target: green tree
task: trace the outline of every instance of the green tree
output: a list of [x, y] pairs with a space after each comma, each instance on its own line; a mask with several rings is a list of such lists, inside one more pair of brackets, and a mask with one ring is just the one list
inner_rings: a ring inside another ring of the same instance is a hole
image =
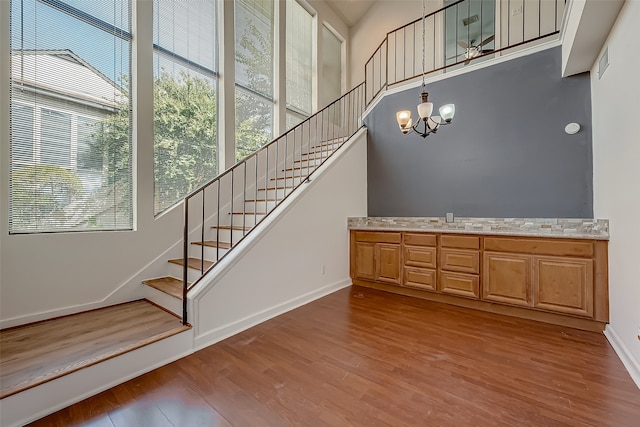
[[[155, 187], [155, 213], [160, 212], [173, 204], [192, 190], [215, 176], [217, 172], [217, 130], [216, 123], [217, 119], [216, 94], [213, 86], [208, 80], [182, 72], [177, 75], [163, 72], [154, 82], [154, 165]], [[130, 166], [129, 139], [129, 102], [122, 102], [115, 113], [97, 124], [94, 143], [92, 149], [97, 150], [107, 159], [108, 179], [117, 181], [129, 175]]]
[[24, 167], [13, 172], [11, 176], [12, 226], [13, 230], [27, 230], [35, 226], [63, 221], [65, 216], [63, 211], [64, 207], [74, 201], [83, 191], [82, 182], [76, 174], [60, 166], [44, 164], [38, 164]]

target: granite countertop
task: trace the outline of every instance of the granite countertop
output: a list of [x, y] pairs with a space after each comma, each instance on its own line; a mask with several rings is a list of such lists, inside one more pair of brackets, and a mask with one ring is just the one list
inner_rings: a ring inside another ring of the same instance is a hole
[[350, 217], [348, 221], [348, 228], [352, 230], [407, 231], [449, 233], [517, 236], [569, 238], [584, 239], [609, 240], [609, 221], [605, 219], [527, 218], [486, 218], [456, 217], [453, 223], [447, 223], [443, 217]]

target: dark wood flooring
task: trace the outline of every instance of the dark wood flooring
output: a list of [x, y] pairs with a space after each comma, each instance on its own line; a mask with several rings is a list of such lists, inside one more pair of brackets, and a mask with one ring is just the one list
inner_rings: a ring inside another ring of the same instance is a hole
[[32, 425], [39, 426], [349, 426], [640, 426], [640, 392], [602, 334], [529, 321], [386, 293], [371, 289], [354, 287], [333, 294], [246, 331], [217, 344], [46, 417]]

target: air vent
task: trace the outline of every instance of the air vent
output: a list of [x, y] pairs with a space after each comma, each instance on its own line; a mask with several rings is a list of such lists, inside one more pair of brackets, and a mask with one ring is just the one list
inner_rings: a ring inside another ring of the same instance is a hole
[[470, 17], [462, 19], [464, 26], [468, 26], [470, 24], [477, 22], [479, 19], [478, 15], [476, 14]]

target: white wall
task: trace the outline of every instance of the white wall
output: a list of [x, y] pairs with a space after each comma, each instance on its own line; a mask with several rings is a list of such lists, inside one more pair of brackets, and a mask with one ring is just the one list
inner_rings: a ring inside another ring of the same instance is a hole
[[[367, 61], [389, 32], [421, 17], [422, 5], [420, 0], [378, 0], [352, 28], [350, 30], [351, 49], [349, 59], [351, 74], [348, 88], [352, 88], [364, 81], [365, 73], [364, 68]], [[442, 0], [427, 1], [427, 14], [442, 7]]]
[[640, 85], [637, 80], [640, 67], [640, 56], [632, 54], [640, 37], [640, 27], [637, 22], [640, 15], [640, 1], [626, 1], [603, 49], [608, 47], [610, 66], [599, 80], [597, 59], [591, 71], [592, 89], [594, 182], [594, 217], [609, 219], [611, 236], [609, 245], [610, 323], [605, 332], [640, 388], [640, 284], [640, 228], [637, 223], [640, 210], [640, 133], [636, 122], [640, 113]]
[[[135, 204], [136, 214], [135, 230], [126, 232], [103, 232], [8, 235], [9, 165], [9, 61], [10, 49], [5, 41], [9, 39], [9, 1], [0, 1], [0, 81], [0, 296], [0, 328], [65, 314], [139, 296], [141, 291], [138, 274], [146, 265], [157, 259], [162, 262], [162, 254], [181, 239], [182, 227], [182, 212], [180, 206], [155, 219], [153, 212], [153, 163], [152, 78], [152, 45], [151, 1], [137, 1], [137, 15], [140, 21], [134, 32], [138, 45], [146, 47], [134, 52], [134, 62], [137, 66], [134, 81], [135, 112], [134, 117], [135, 172], [136, 192]], [[318, 1], [310, 1], [311, 5], [317, 10], [320, 27], [323, 22], [327, 22], [348, 39], [348, 28], [327, 6]], [[122, 290], [110, 297], [118, 289]]]
[[302, 195], [268, 226], [272, 228], [265, 233], [260, 233], [258, 240], [250, 242], [251, 247], [234, 257], [234, 263], [201, 292], [199, 288], [194, 296], [196, 339], [196, 347], [210, 344], [283, 312], [342, 287], [350, 285], [349, 266], [347, 216], [366, 216], [367, 172], [366, 132], [362, 131], [346, 148], [347, 152], [329, 166], [327, 172], [312, 180]]

